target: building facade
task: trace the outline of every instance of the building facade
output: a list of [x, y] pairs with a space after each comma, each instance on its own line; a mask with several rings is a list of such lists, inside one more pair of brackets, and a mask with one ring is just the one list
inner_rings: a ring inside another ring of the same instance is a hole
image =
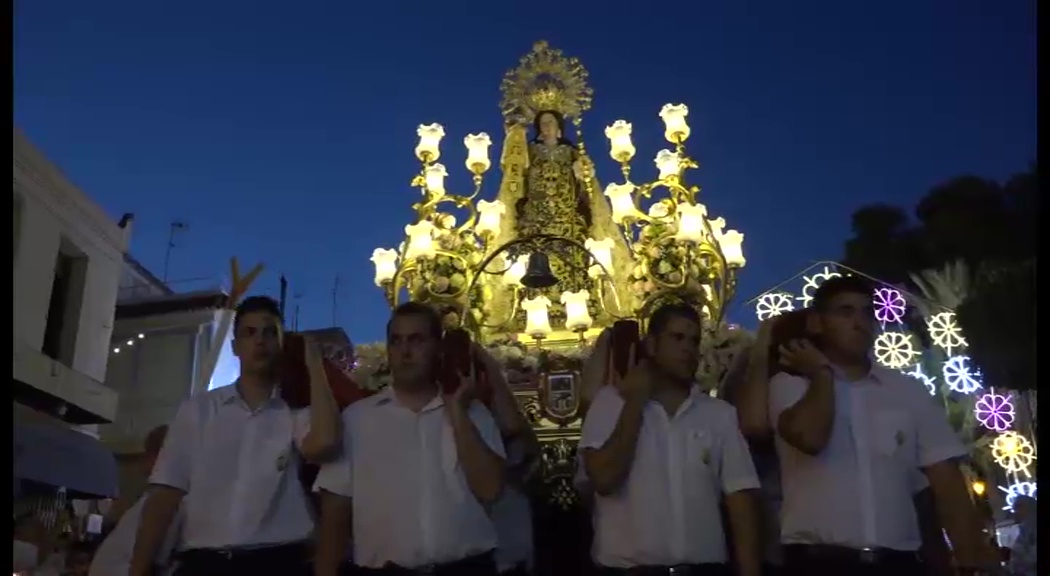
[[[123, 259], [131, 235], [131, 216], [115, 222], [83, 192], [77, 188], [15, 128], [13, 135], [14, 258], [13, 289], [13, 387], [16, 463], [24, 478], [76, 491], [78, 486], [63, 483], [61, 467], [91, 466], [93, 470], [105, 476], [106, 453], [90, 435], [97, 433], [96, 425], [111, 422], [117, 414], [118, 394], [105, 385], [114, 312]], [[108, 480], [100, 477], [85, 491], [102, 490]], [[109, 454], [109, 466], [116, 472]]]

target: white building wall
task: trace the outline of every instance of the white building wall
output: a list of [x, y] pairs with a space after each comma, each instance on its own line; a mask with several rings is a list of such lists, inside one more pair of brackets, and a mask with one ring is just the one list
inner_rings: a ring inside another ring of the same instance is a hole
[[[65, 178], [16, 128], [13, 135], [13, 189], [15, 200], [15, 242], [13, 291], [14, 343], [15, 348], [14, 371], [16, 378], [108, 419], [115, 415], [116, 394], [100, 384], [105, 379], [114, 309], [130, 227], [121, 229], [105, 212]], [[87, 260], [80, 281], [73, 284], [82, 291], [71, 359], [65, 366], [41, 353], [47, 319], [56, 259], [60, 249]]]
[[101, 439], [117, 453], [133, 453], [141, 451], [145, 437], [154, 427], [170, 423], [179, 405], [193, 394], [208, 389], [198, 372], [198, 366], [210, 342], [216, 315], [211, 309], [190, 312], [174, 313], [116, 321], [116, 336], [110, 352], [109, 370], [104, 384], [119, 394], [120, 401], [113, 424], [101, 426]]

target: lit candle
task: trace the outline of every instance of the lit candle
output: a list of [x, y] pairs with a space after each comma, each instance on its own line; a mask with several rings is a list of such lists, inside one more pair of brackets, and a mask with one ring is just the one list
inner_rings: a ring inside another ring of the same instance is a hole
[[480, 200], [477, 204], [478, 220], [475, 226], [475, 231], [479, 234], [489, 234], [494, 235], [498, 234], [500, 230], [501, 220], [506, 208], [503, 202], [499, 200], [492, 201]]
[[428, 125], [420, 125], [417, 129], [417, 134], [419, 138], [419, 142], [415, 149], [415, 154], [420, 161], [427, 162], [435, 162], [440, 156], [440, 143], [445, 134], [443, 128], [440, 124], [435, 123]]
[[465, 136], [464, 143], [468, 150], [468, 154], [466, 162], [466, 167], [474, 174], [480, 175], [487, 171], [491, 165], [488, 152], [491, 142], [490, 138], [487, 133], [481, 133], [474, 135]]
[[661, 110], [660, 115], [665, 124], [665, 136], [666, 140], [672, 143], [677, 144], [686, 140], [690, 134], [690, 128], [687, 123], [686, 118], [688, 114], [688, 107], [683, 104], [665, 104]]
[[631, 138], [632, 128], [631, 124], [623, 120], [617, 120], [612, 125], [605, 127], [605, 134], [610, 142], [610, 156], [619, 163], [627, 163], [633, 158], [635, 151]]
[[435, 253], [435, 248], [432, 236], [434, 229], [434, 225], [429, 221], [424, 220], [412, 225], [405, 226], [405, 232], [408, 237], [408, 243], [404, 255], [404, 259], [408, 260], [416, 258], [425, 258], [432, 257]]
[[375, 267], [375, 272], [374, 281], [376, 286], [380, 286], [392, 280], [396, 274], [397, 269], [398, 251], [391, 249], [378, 248], [373, 251], [371, 259]]
[[705, 232], [704, 225], [707, 209], [703, 204], [678, 204], [678, 227], [676, 233], [676, 239], [680, 241], [695, 242], [702, 242]]
[[534, 338], [543, 338], [549, 335], [552, 331], [549, 323], [548, 309], [550, 305], [550, 300], [544, 296], [537, 296], [537, 297], [525, 299], [521, 304], [522, 309], [526, 312], [526, 324], [525, 333]]
[[629, 182], [624, 184], [609, 184], [604, 193], [609, 199], [613, 220], [617, 223], [621, 223], [627, 218], [634, 215], [636, 210], [633, 198], [634, 185]]
[[566, 328], [573, 331], [585, 331], [592, 325], [593, 321], [590, 315], [588, 306], [589, 294], [588, 290], [581, 290], [576, 292], [563, 292], [560, 299], [565, 308], [566, 319], [565, 324]]

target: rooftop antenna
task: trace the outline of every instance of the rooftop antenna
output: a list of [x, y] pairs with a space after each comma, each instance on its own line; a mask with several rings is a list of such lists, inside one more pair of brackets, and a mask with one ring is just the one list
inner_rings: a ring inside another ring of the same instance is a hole
[[288, 282], [285, 276], [282, 273], [279, 280], [280, 288], [279, 311], [282, 320], [285, 319], [285, 314], [287, 299]]
[[187, 223], [180, 221], [173, 221], [170, 225], [168, 242], [164, 260], [162, 280], [165, 284], [167, 284], [170, 261], [172, 250], [175, 246], [175, 237], [177, 233], [186, 231], [190, 228]]
[[292, 321], [292, 332], [298, 332], [299, 328], [300, 304], [299, 302], [303, 295], [302, 293], [294, 293], [293, 298], [294, 303]]

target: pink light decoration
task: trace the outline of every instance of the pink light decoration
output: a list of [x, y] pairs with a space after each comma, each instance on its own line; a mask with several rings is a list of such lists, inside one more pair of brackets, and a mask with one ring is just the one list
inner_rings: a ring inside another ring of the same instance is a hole
[[904, 317], [906, 310], [907, 303], [900, 291], [890, 288], [879, 288], [874, 291], [873, 300], [877, 320], [883, 323], [899, 323]]
[[995, 432], [1004, 432], [1011, 427], [1015, 419], [1015, 412], [1009, 395], [1001, 395], [991, 392], [980, 397], [976, 402], [974, 408], [976, 418], [983, 427]]

